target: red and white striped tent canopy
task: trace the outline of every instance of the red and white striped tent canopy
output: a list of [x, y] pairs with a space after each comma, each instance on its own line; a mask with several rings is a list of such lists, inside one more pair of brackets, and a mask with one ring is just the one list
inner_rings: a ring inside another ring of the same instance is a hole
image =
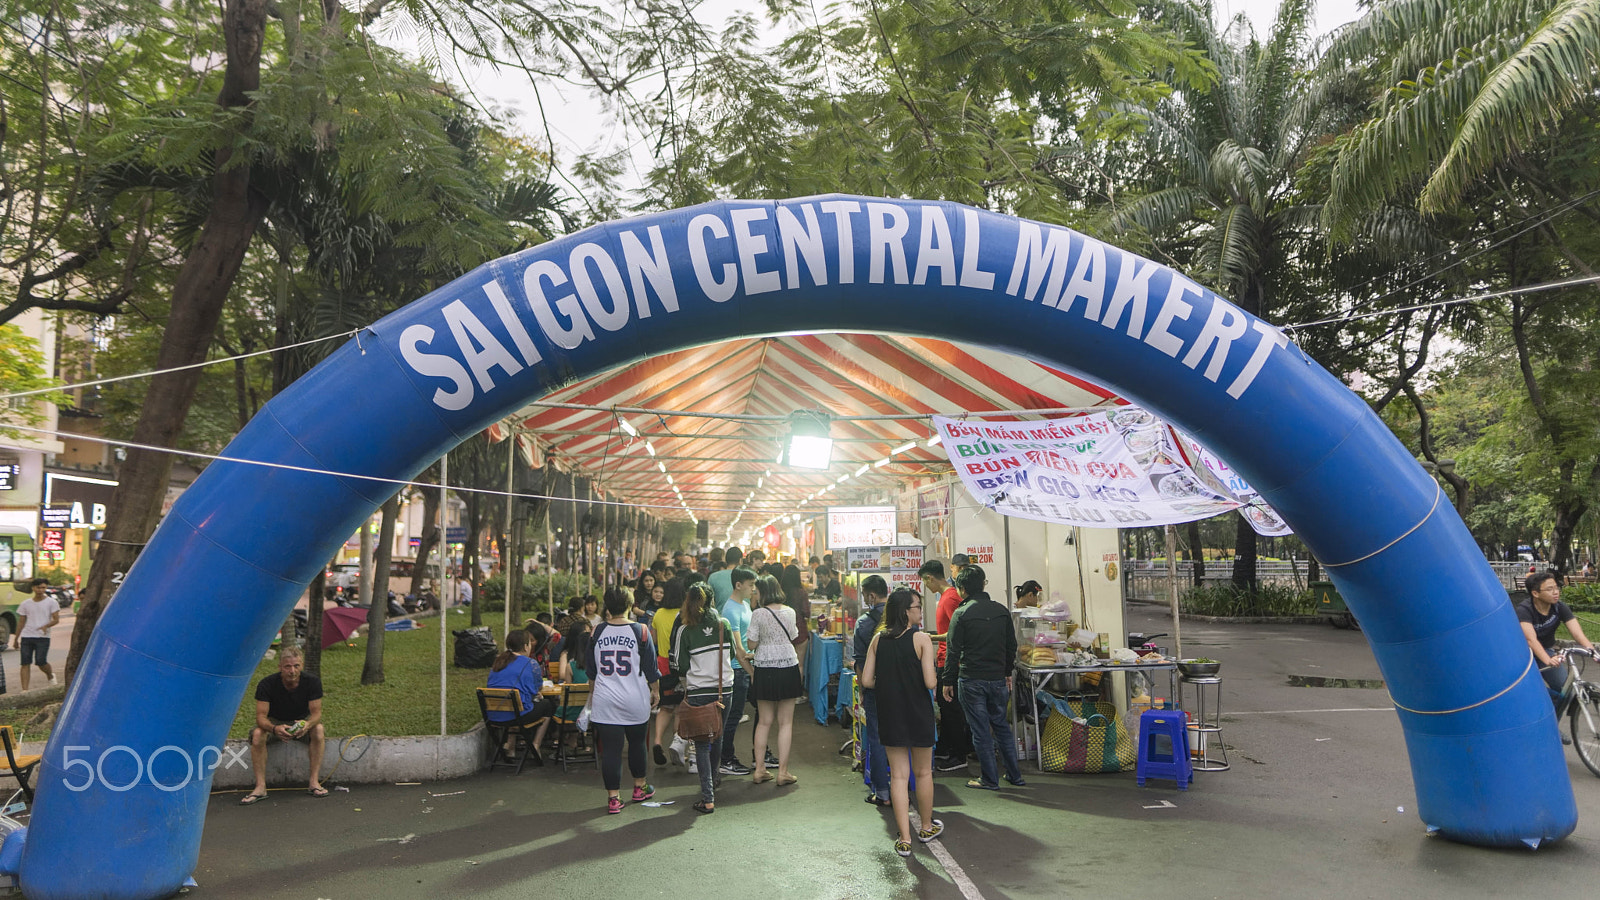
[[[737, 538], [796, 510], [879, 501], [908, 480], [932, 479], [951, 471], [943, 449], [926, 445], [932, 433], [926, 414], [984, 413], [990, 418], [1015, 418], [997, 413], [1089, 407], [1119, 402], [1110, 391], [1065, 373], [1003, 352], [937, 340], [872, 334], [812, 333], [718, 343], [663, 355], [584, 380], [541, 399], [489, 432], [500, 441], [516, 426], [528, 460], [541, 465], [545, 455], [595, 481], [608, 500], [637, 504], [662, 519], [708, 519], [712, 539]], [[821, 410], [831, 415], [832, 465], [826, 470], [801, 468], [775, 462], [790, 430], [786, 418], [798, 410]]]

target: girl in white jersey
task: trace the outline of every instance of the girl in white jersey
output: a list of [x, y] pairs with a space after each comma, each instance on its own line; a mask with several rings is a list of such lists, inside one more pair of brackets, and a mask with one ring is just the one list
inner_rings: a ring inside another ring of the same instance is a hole
[[655, 650], [646, 629], [630, 618], [630, 597], [621, 591], [608, 591], [605, 600], [606, 619], [592, 633], [586, 666], [593, 687], [590, 702], [590, 719], [596, 735], [601, 771], [608, 796], [607, 813], [621, 813], [623, 806], [620, 792], [623, 743], [627, 742], [630, 771], [634, 779], [632, 798], [636, 803], [652, 798], [654, 790], [646, 781], [647, 722], [657, 701], [659, 672]]

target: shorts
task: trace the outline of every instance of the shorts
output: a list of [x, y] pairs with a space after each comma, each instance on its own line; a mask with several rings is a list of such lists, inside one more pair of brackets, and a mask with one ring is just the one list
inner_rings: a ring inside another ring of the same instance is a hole
[[684, 698], [680, 676], [671, 672], [666, 657], [657, 657], [661, 676], [658, 683], [660, 698], [658, 706], [668, 708], [675, 707], [681, 704]]
[[20, 665], [25, 667], [36, 664], [42, 666], [48, 663], [47, 659], [50, 643], [50, 637], [39, 638], [21, 637], [20, 642], [20, 648], [21, 654]]

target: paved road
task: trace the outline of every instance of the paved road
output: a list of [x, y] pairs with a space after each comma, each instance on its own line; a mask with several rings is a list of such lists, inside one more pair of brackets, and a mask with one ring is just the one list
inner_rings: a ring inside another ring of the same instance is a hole
[[[1399, 726], [1382, 689], [1290, 687], [1287, 676], [1311, 674], [1376, 680], [1380, 674], [1360, 634], [1323, 627], [1195, 626], [1186, 630], [1185, 651], [1225, 660], [1225, 734], [1235, 765], [1231, 772], [1200, 775], [1191, 791], [1135, 786], [1133, 776], [1030, 776], [1028, 788], [988, 794], [964, 788], [965, 777], [940, 777], [936, 794], [950, 866], [921, 846], [909, 862], [892, 854], [890, 816], [864, 804], [859, 781], [835, 754], [842, 732], [801, 719], [796, 732], [798, 787], [784, 790], [729, 781], [713, 816], [694, 815], [695, 779], [679, 770], [651, 774], [667, 807], [605, 815], [599, 778], [592, 769], [498, 773], [421, 786], [357, 786], [319, 801], [297, 792], [276, 792], [268, 802], [240, 809], [235, 793], [213, 798], [192, 897], [357, 898], [668, 896], [707, 898], [1033, 898], [1474, 897], [1585, 892], [1600, 864], [1600, 782], [1567, 753], [1583, 819], [1574, 837], [1536, 853], [1473, 848], [1426, 837], [1418, 819]], [[1128, 627], [1152, 632], [1167, 628], [1149, 609], [1137, 608]]]

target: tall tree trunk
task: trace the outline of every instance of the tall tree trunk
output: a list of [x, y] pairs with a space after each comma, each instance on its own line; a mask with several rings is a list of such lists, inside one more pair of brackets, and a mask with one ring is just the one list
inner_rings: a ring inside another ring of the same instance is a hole
[[394, 535], [399, 506], [399, 493], [386, 500], [381, 509], [381, 522], [374, 562], [375, 572], [372, 601], [368, 611], [368, 639], [361, 681], [362, 685], [382, 684], [385, 680], [383, 660], [389, 577], [391, 566]]
[[420, 598], [424, 588], [431, 588], [441, 604], [444, 593], [442, 585], [433, 582], [431, 566], [431, 556], [441, 536], [437, 524], [440, 501], [440, 491], [430, 488], [425, 488], [421, 490], [423, 501], [423, 526], [419, 541], [413, 573], [413, 593]]
[[1232, 582], [1235, 587], [1244, 590], [1254, 591], [1257, 583], [1257, 535], [1243, 515], [1235, 513], [1236, 524], [1235, 547], [1235, 556], [1232, 575]]
[[1205, 573], [1205, 567], [1201, 534], [1198, 522], [1192, 521], [1186, 524], [1186, 534], [1191, 550], [1193, 584], [1197, 586], [1201, 584]]
[[308, 589], [308, 603], [306, 637], [304, 649], [304, 672], [320, 679], [320, 663], [322, 652], [322, 620], [325, 603], [324, 593], [326, 588], [326, 568], [313, 577]]
[[482, 494], [475, 491], [468, 494], [466, 511], [468, 540], [464, 553], [462, 575], [474, 586], [470, 607], [470, 626], [475, 627], [482, 626], [482, 593], [479, 576], [481, 569], [479, 562], [481, 532], [483, 523], [481, 510]]
[[[200, 368], [192, 368], [153, 375], [113, 497], [104, 536], [83, 591], [83, 601], [75, 621], [63, 678], [70, 684], [106, 603], [157, 525], [168, 486], [172, 457], [166, 452], [140, 450], [138, 446], [172, 447], [182, 430], [202, 373]], [[213, 199], [200, 233], [185, 259], [174, 283], [171, 306], [155, 367], [163, 371], [202, 362], [211, 346], [224, 304], [254, 234], [267, 209], [266, 199], [251, 190], [249, 160], [233, 161], [234, 137], [247, 126], [247, 115], [219, 113], [216, 125], [226, 130], [214, 155]], [[227, 0], [223, 18], [226, 54], [224, 77], [216, 105], [223, 111], [247, 109], [260, 85], [260, 61], [268, 0]]]
[[518, 517], [512, 522], [509, 546], [502, 550], [502, 558], [504, 565], [506, 601], [512, 627], [518, 627], [522, 620], [521, 592], [523, 580], [523, 555], [522, 551], [527, 523], [526, 518]]

